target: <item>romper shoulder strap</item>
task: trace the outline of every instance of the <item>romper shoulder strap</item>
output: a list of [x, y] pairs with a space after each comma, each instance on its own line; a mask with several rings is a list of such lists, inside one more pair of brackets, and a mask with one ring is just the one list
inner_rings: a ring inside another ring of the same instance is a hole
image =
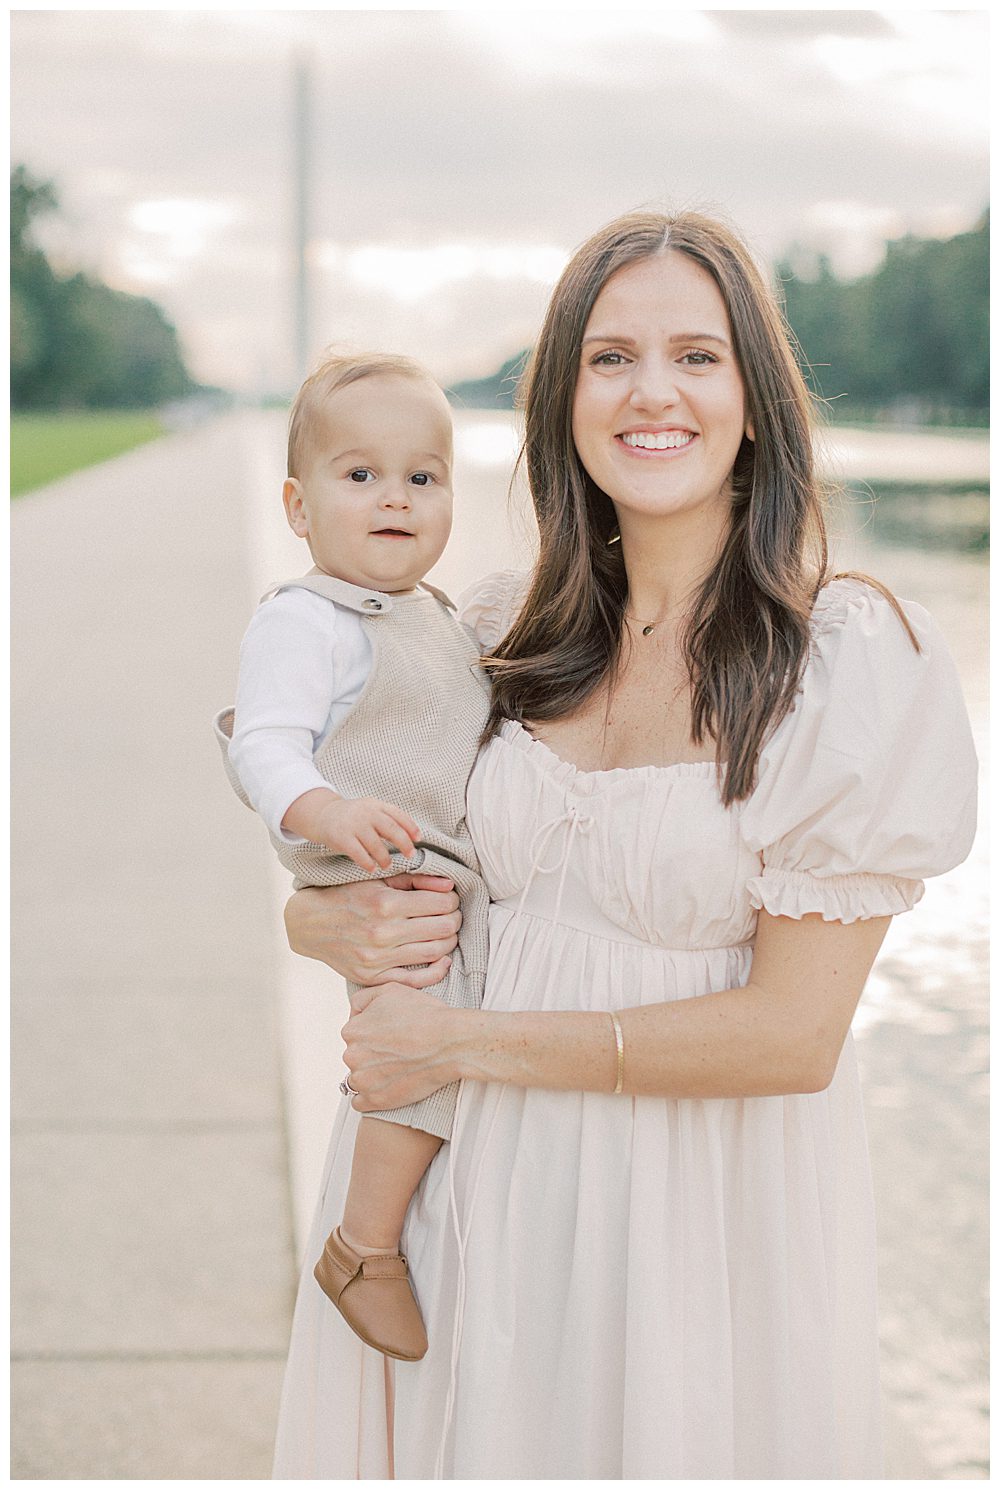
[[298, 588], [307, 590], [365, 616], [376, 616], [390, 613], [394, 604], [393, 597], [377, 590], [360, 587], [313, 570], [303, 576], [280, 582], [270, 588], [261, 598], [261, 604], [283, 590]]
[[[305, 589], [365, 616], [373, 617], [390, 613], [397, 603], [413, 597], [394, 597], [384, 592], [357, 586], [314, 569], [304, 576], [276, 583], [261, 598], [261, 604], [283, 590], [294, 588]], [[457, 607], [444, 592], [425, 582], [421, 582], [417, 588], [428, 593], [446, 609], [457, 614]]]
[[433, 597], [449, 610], [457, 613], [457, 607], [446, 593], [422, 580], [419, 587], [424, 590], [428, 591]]

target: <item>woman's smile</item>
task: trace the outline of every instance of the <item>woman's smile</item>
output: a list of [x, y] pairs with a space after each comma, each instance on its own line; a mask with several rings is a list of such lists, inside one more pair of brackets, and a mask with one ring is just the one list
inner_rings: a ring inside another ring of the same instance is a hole
[[672, 427], [665, 429], [659, 428], [645, 427], [620, 433], [617, 437], [629, 452], [642, 456], [664, 453], [675, 454], [688, 449], [697, 437], [696, 432]]

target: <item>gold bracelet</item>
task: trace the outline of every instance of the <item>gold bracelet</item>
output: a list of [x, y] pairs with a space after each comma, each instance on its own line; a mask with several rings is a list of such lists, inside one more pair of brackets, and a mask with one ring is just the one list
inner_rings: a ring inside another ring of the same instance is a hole
[[613, 1026], [616, 1044], [617, 1060], [617, 1075], [614, 1090], [615, 1095], [621, 1094], [623, 1090], [624, 1070], [624, 1042], [622, 1028], [617, 1014], [609, 1011]]

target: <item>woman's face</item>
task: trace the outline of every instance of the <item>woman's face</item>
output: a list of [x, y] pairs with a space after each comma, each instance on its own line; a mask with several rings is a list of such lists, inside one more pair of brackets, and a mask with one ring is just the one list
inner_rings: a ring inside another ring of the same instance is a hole
[[713, 277], [684, 253], [668, 251], [621, 269], [607, 281], [595, 302], [584, 332], [573, 406], [573, 438], [581, 461], [594, 482], [612, 499], [621, 522], [630, 514], [648, 519], [700, 508], [729, 510], [729, 479], [744, 433], [752, 437], [747, 421], [743, 380], [732, 347], [732, 335], [725, 304]]

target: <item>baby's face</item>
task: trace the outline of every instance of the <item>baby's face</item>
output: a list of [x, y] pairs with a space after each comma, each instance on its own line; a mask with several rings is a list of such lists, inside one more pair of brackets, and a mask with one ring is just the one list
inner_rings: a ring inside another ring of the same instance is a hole
[[412, 589], [440, 558], [450, 533], [452, 514], [452, 423], [446, 398], [432, 382], [397, 374], [378, 374], [363, 378], [334, 393], [309, 432], [306, 458], [300, 479], [285, 481], [284, 500], [290, 527], [308, 541], [315, 564], [325, 573], [363, 587], [396, 594]]

